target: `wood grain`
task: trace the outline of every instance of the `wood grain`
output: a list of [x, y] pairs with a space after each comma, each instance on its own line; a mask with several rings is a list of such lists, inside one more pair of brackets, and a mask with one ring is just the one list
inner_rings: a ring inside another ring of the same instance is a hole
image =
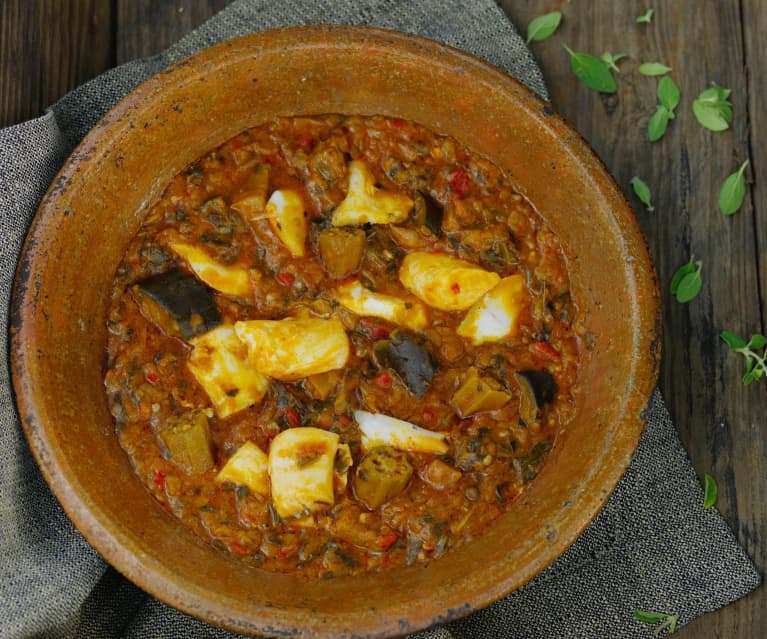
[[[564, 23], [551, 39], [531, 45], [551, 92], [553, 104], [594, 147], [632, 203], [648, 240], [662, 287], [664, 311], [664, 357], [660, 385], [698, 474], [711, 473], [721, 486], [718, 507], [762, 573], [767, 565], [767, 425], [764, 420], [767, 385], [741, 386], [742, 362], [717, 337], [722, 328], [745, 335], [764, 331], [767, 272], [767, 181], [753, 178], [767, 171], [767, 84], [762, 67], [767, 55], [767, 17], [763, 0], [643, 0], [570, 2], [566, 0], [500, 0], [505, 10], [522, 32], [532, 17], [553, 10], [563, 11]], [[65, 92], [114, 64], [159, 52], [224, 7], [228, 0], [1, 0], [0, 5], [0, 127], [38, 115]], [[761, 588], [747, 598], [692, 622], [674, 636], [699, 639], [767, 637], [767, 588]], [[677, 116], [660, 142], [650, 144], [646, 135], [647, 120], [655, 108], [657, 79], [640, 76], [636, 67], [645, 60], [667, 63], [683, 93]], [[607, 97], [585, 88], [572, 74], [563, 43], [577, 51], [626, 53], [630, 56], [619, 63], [618, 93]], [[735, 116], [731, 130], [717, 134], [703, 129], [691, 114], [692, 101], [712, 80], [731, 89]], [[667, 293], [671, 274], [693, 254], [703, 261], [704, 288], [699, 298], [682, 306]], [[724, 178], [746, 159], [750, 159], [748, 196], [741, 211], [730, 218], [719, 214], [717, 192]], [[655, 212], [647, 213], [630, 190], [629, 181], [636, 174], [652, 188]], [[634, 19], [652, 5], [656, 14], [651, 24], [637, 24]]]
[[47, 107], [65, 93], [114, 65], [114, 52], [112, 32], [113, 20], [113, 3], [103, 0], [1, 0], [0, 5], [0, 126], [6, 126], [41, 115]]
[[[553, 38], [531, 45], [551, 90], [553, 104], [589, 141], [623, 189], [636, 212], [649, 243], [661, 283], [664, 312], [664, 352], [660, 386], [698, 474], [710, 473], [720, 484], [719, 508], [761, 572], [767, 563], [764, 541], [767, 535], [767, 433], [764, 386], [742, 387], [742, 358], [731, 354], [717, 336], [723, 328], [744, 335], [764, 331], [765, 229], [756, 212], [767, 210], [767, 185], [753, 183], [741, 211], [732, 217], [722, 216], [717, 207], [718, 190], [726, 176], [750, 156], [754, 176], [767, 165], [764, 145], [756, 142], [767, 133], [767, 119], [763, 106], [766, 97], [763, 78], [744, 71], [764, 60], [767, 22], [761, 0], [743, 3], [707, 1], [655, 2], [655, 16], [651, 24], [637, 24], [634, 19], [645, 11], [648, 3], [601, 0], [585, 3], [507, 0], [501, 4], [521, 30], [533, 16], [553, 10], [563, 11], [563, 24]], [[763, 587], [737, 603], [699, 619], [679, 631], [677, 636], [703, 639], [767, 637], [767, 592]], [[647, 140], [647, 120], [655, 109], [657, 80], [637, 74], [639, 63], [656, 60], [673, 68], [671, 75], [681, 88], [683, 99], [663, 140], [652, 144]], [[607, 97], [587, 89], [573, 76], [563, 45], [599, 56], [604, 51], [629, 54], [620, 64], [617, 95]], [[712, 81], [731, 89], [735, 115], [732, 130], [716, 134], [701, 127], [691, 112], [692, 100]], [[703, 261], [704, 288], [698, 299], [681, 306], [669, 295], [668, 284], [675, 270], [693, 254]], [[645, 212], [628, 185], [634, 174], [645, 180], [652, 188], [655, 212]]]

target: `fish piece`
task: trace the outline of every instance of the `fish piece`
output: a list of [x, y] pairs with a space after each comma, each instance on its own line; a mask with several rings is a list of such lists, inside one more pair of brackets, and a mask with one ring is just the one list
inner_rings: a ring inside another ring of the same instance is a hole
[[209, 289], [183, 270], [172, 269], [137, 282], [131, 288], [131, 294], [140, 307], [142, 314], [167, 334], [188, 340], [196, 335], [213, 329], [221, 323], [221, 316]]
[[305, 244], [307, 232], [307, 216], [304, 203], [299, 193], [293, 190], [285, 189], [274, 191], [267, 202], [264, 217], [268, 219], [272, 229], [293, 256], [300, 257], [305, 256]]
[[249, 270], [243, 265], [227, 265], [218, 261], [202, 248], [183, 239], [180, 234], [170, 231], [165, 231], [158, 236], [165, 242], [169, 249], [183, 259], [199, 279], [212, 288], [228, 295], [243, 298], [250, 298], [253, 294], [253, 287]]
[[395, 497], [405, 490], [413, 474], [413, 467], [409, 462], [405, 453], [390, 446], [378, 446], [367, 452], [360, 462], [356, 470], [354, 480], [354, 491], [357, 498], [370, 510], [374, 510]]
[[409, 422], [385, 415], [358, 410], [354, 412], [354, 417], [357, 422], [362, 433], [362, 448], [369, 451], [378, 446], [390, 446], [400, 450], [415, 452], [443, 454], [448, 452], [449, 448], [448, 440], [449, 434], [427, 430]]
[[331, 220], [332, 226], [355, 226], [368, 223], [373, 224], [389, 224], [402, 222], [406, 220], [413, 206], [413, 200], [403, 193], [395, 191], [377, 188], [375, 184], [375, 179], [370, 170], [364, 162], [357, 160], [350, 162], [348, 166], [349, 184], [346, 196], [333, 213]]
[[159, 437], [167, 450], [172, 461], [187, 474], [200, 474], [206, 472], [214, 467], [211, 439], [207, 415], [203, 410], [192, 410], [173, 420], [159, 432]]
[[471, 307], [456, 331], [460, 335], [470, 339], [475, 346], [487, 342], [494, 342], [517, 334], [521, 317], [529, 303], [530, 298], [525, 284], [525, 278], [520, 274], [515, 274], [504, 278], [481, 298]]
[[419, 399], [425, 394], [436, 372], [437, 364], [429, 352], [417, 344], [412, 338], [405, 334], [399, 333], [390, 340], [377, 342], [374, 347], [374, 360], [379, 367], [393, 370], [402, 383]]
[[403, 260], [399, 270], [400, 281], [407, 289], [428, 305], [443, 310], [463, 310], [470, 307], [483, 295], [500, 282], [500, 276], [496, 273], [488, 271], [472, 263], [442, 253], [414, 252], [407, 255]]
[[269, 491], [268, 466], [268, 457], [253, 441], [246, 441], [228, 460], [216, 477], [216, 482], [222, 483], [227, 482], [246, 487], [252, 492], [264, 496], [268, 495]]
[[487, 376], [480, 376], [478, 368], [470, 367], [460, 386], [455, 392], [451, 401], [462, 418], [480, 412], [495, 410], [501, 408], [511, 400], [511, 394], [496, 380]]
[[264, 374], [282, 381], [293, 381], [307, 376], [345, 367], [350, 353], [350, 344], [342, 323], [337, 318], [325, 319], [299, 319], [287, 318], [282, 320], [254, 320], [237, 322], [234, 326], [237, 336], [246, 345], [249, 359], [253, 367]]
[[337, 434], [314, 427], [299, 427], [285, 430], [278, 434], [271, 443], [268, 460], [268, 468], [271, 485], [271, 495], [273, 504], [279, 516], [283, 518], [291, 518], [331, 507], [334, 503], [334, 470], [339, 438]]
[[336, 300], [346, 308], [359, 315], [377, 317], [405, 326], [413, 330], [420, 330], [426, 327], [428, 322], [426, 307], [415, 299], [407, 301], [394, 296], [376, 293], [364, 287], [359, 280], [355, 279], [338, 286], [333, 293]]
[[253, 367], [248, 359], [246, 346], [238, 338], [233, 325], [222, 325], [215, 329], [190, 340], [193, 349], [187, 362], [187, 367], [207, 393], [219, 417], [224, 418], [261, 401], [268, 390], [269, 384], [268, 378]]

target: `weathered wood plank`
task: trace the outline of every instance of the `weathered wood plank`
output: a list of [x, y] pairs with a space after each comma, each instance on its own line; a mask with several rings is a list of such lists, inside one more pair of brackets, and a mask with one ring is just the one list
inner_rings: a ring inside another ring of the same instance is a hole
[[[742, 360], [730, 354], [717, 336], [723, 328], [744, 334], [761, 331], [764, 313], [760, 282], [767, 281], [764, 221], [758, 224], [756, 212], [767, 208], [767, 189], [757, 183], [738, 215], [727, 217], [718, 212], [717, 195], [722, 181], [749, 156], [749, 113], [761, 120], [752, 123], [752, 163], [763, 171], [767, 161], [764, 148], [755, 142], [767, 132], [763, 107], [766, 89], [754, 73], [748, 88], [743, 70], [749, 59], [754, 66], [765, 59], [764, 35], [767, 23], [760, 0], [746, 1], [742, 22], [738, 2], [655, 2], [655, 19], [649, 24], [637, 24], [634, 19], [645, 11], [649, 3], [600, 0], [584, 4], [541, 0], [501, 2], [515, 23], [523, 30], [532, 17], [553, 10], [562, 10], [564, 22], [554, 37], [531, 46], [544, 71], [555, 107], [566, 116], [593, 146], [625, 192], [643, 227], [658, 271], [664, 306], [664, 361], [660, 383], [671, 412], [699, 475], [709, 471], [720, 483], [719, 507], [761, 571], [767, 563], [764, 541], [767, 531], [767, 430], [764, 423], [765, 388], [741, 386]], [[767, 636], [767, 593], [763, 587], [744, 600], [692, 623], [678, 635], [702, 639]], [[636, 70], [639, 62], [661, 61], [674, 69], [671, 75], [682, 89], [682, 101], [665, 137], [655, 144], [647, 141], [646, 124], [656, 105], [656, 79], [643, 77]], [[585, 88], [572, 74], [563, 44], [598, 56], [604, 51], [627, 53], [630, 57], [620, 63], [617, 95], [607, 97]], [[692, 101], [712, 80], [731, 89], [736, 118], [730, 132], [714, 133], [701, 128], [691, 112]], [[687, 306], [675, 302], [667, 290], [673, 272], [693, 254], [703, 261], [704, 291]], [[655, 213], [646, 213], [631, 192], [629, 181], [637, 174], [652, 187]]]
[[117, 64], [136, 58], [148, 56], [162, 51], [229, 4], [230, 0], [188, 0], [181, 2], [158, 2], [154, 0], [117, 0]]
[[46, 107], [73, 88], [97, 75], [114, 64], [111, 27], [112, 4], [103, 0], [40, 0], [36, 2], [25, 0], [3, 0], [0, 4], [0, 126], [7, 126], [42, 114]]

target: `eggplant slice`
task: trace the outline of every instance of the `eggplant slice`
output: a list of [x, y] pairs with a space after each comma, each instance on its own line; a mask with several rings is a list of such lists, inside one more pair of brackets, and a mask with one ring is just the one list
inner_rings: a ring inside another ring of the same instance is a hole
[[390, 340], [377, 342], [374, 348], [374, 360], [378, 367], [392, 369], [397, 376], [418, 399], [422, 398], [428, 389], [430, 383], [436, 373], [437, 365], [431, 354], [419, 345], [410, 337], [401, 333], [396, 335]]
[[523, 370], [514, 374], [519, 387], [520, 395], [520, 416], [525, 423], [529, 424], [537, 420], [542, 406], [553, 401], [558, 393], [558, 387], [552, 375], [546, 371], [532, 370]]
[[221, 324], [221, 317], [210, 290], [187, 273], [179, 269], [172, 269], [137, 282], [131, 287], [131, 291], [144, 316], [169, 335], [178, 336], [188, 340], [199, 334], [207, 332]]

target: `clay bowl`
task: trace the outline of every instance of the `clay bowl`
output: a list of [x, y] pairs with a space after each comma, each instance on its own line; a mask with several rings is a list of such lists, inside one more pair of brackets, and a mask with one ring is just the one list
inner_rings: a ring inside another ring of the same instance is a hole
[[[223, 43], [180, 62], [140, 86], [107, 115], [81, 143], [50, 188], [32, 225], [18, 270], [12, 312], [12, 368], [19, 409], [28, 440], [48, 482], [74, 523], [104, 558], [135, 583], [167, 603], [214, 624], [242, 632], [314, 637], [380, 637], [396, 635], [460, 617], [517, 589], [559, 556], [591, 521], [629, 464], [643, 427], [641, 416], [655, 383], [658, 364], [658, 296], [648, 252], [631, 211], [605, 169], [582, 139], [544, 103], [513, 79], [470, 55], [419, 38], [382, 30], [340, 27], [305, 27], [260, 33]], [[172, 176], [193, 160], [243, 130], [281, 115], [330, 113], [384, 114], [410, 119], [454, 137], [506, 170], [562, 239], [568, 259], [574, 297], [584, 314], [583, 330], [593, 335], [593, 349], [586, 352], [576, 389], [577, 417], [561, 432], [545, 468], [523, 496], [483, 537], [429, 565], [316, 583], [256, 569], [213, 549], [164, 511], [136, 479], [114, 433], [103, 386], [108, 296], [113, 273], [142, 216]]]

